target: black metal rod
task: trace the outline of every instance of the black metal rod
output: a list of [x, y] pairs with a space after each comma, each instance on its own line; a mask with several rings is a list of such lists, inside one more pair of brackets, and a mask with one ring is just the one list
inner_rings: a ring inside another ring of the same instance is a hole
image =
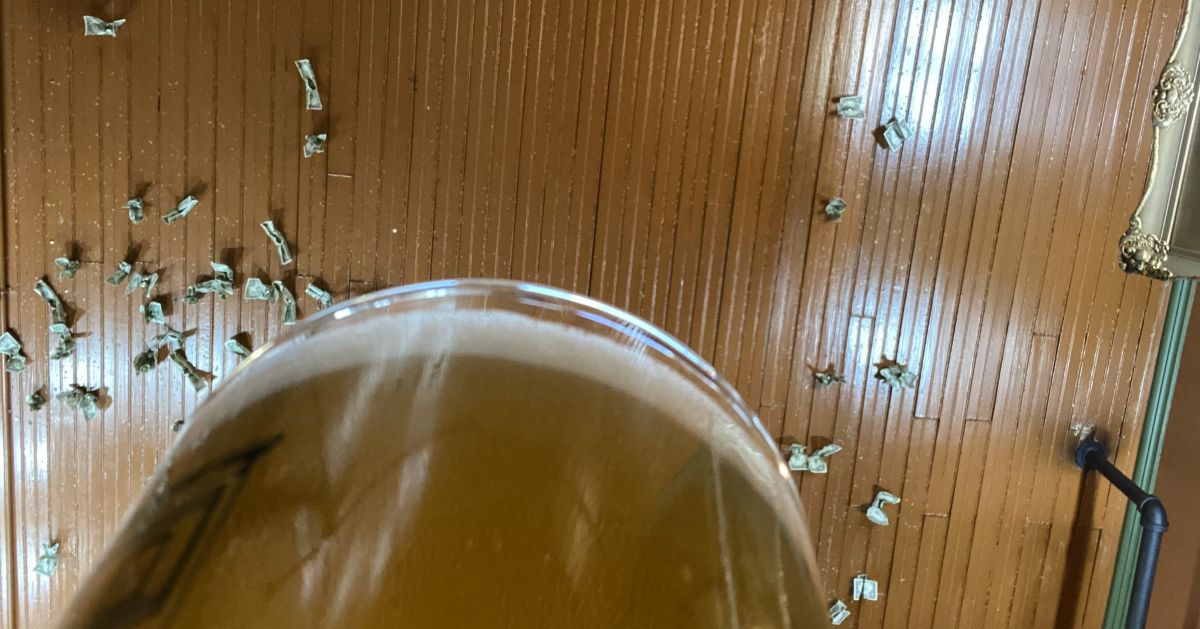
[[1134, 579], [1127, 616], [1127, 628], [1132, 629], [1142, 629], [1146, 623], [1162, 538], [1162, 532], [1147, 528], [1143, 528], [1139, 547]]
[[1126, 619], [1126, 629], [1144, 629], [1146, 622], [1161, 544], [1162, 534], [1169, 528], [1165, 508], [1157, 497], [1147, 493], [1107, 460], [1105, 446], [1100, 442], [1088, 438], [1077, 447], [1075, 455], [1077, 465], [1085, 471], [1094, 470], [1106, 478], [1133, 502], [1141, 515], [1140, 522], [1143, 529], [1139, 545], [1134, 577]]

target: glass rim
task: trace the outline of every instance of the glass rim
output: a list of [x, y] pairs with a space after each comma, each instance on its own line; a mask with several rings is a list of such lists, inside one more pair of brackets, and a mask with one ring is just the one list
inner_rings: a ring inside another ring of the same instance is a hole
[[600, 313], [612, 321], [596, 321], [653, 349], [699, 380], [722, 403], [727, 405], [742, 426], [757, 436], [778, 462], [783, 463], [777, 444], [754, 411], [736, 389], [706, 360], [685, 344], [649, 321], [620, 308], [578, 293], [531, 282], [503, 279], [460, 278], [428, 281], [401, 285], [377, 290], [343, 301], [321, 310], [299, 321], [284, 333], [258, 347], [223, 380], [244, 371], [274, 349], [314, 332], [319, 327], [348, 317], [354, 314], [384, 308], [402, 302], [458, 296], [499, 296], [509, 293], [552, 300]]

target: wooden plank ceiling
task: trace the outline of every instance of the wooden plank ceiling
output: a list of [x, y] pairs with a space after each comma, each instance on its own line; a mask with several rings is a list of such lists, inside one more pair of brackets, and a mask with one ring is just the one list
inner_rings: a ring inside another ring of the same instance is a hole
[[[171, 426], [202, 400], [169, 365], [137, 377], [130, 362], [151, 334], [134, 299], [102, 282], [123, 258], [157, 271], [172, 326], [193, 330], [186, 352], [218, 381], [237, 361], [221, 344], [238, 332], [258, 345], [282, 331], [278, 308], [238, 299], [184, 304], [181, 292], [216, 259], [301, 289], [314, 279], [344, 297], [388, 285], [455, 276], [515, 277], [584, 292], [646, 316], [710, 357], [753, 403], [780, 439], [843, 445], [826, 476], [798, 477], [831, 601], [848, 597], [851, 577], [863, 571], [880, 582], [881, 601], [854, 605], [848, 627], [1097, 627], [1111, 576], [1123, 502], [1081, 480], [1067, 459], [1072, 422], [1093, 422], [1114, 442], [1120, 465], [1131, 468], [1165, 299], [1162, 287], [1117, 271], [1114, 244], [1139, 196], [1150, 156], [1148, 96], [1171, 46], [1180, 0], [826, 0], [561, 0], [176, 0], [94, 3], [6, 0], [0, 4], [5, 234], [3, 311], [33, 362], [7, 382], [3, 603], [6, 624], [38, 627], [69, 598], [172, 438]], [[30, 288], [45, 275], [76, 312], [79, 349], [72, 359], [49, 362], [48, 312]], [[90, 422], [56, 401], [34, 413], [22, 403], [30, 392], [57, 393], [74, 383], [103, 388], [108, 407]], [[293, 60], [312, 58], [327, 107], [305, 112]], [[861, 510], [879, 487], [904, 497], [888, 528], [870, 526]], [[284, 270], [257, 223], [269, 217], [290, 237], [299, 261]], [[906, 363], [919, 377], [915, 390], [895, 390], [873, 377], [884, 358]], [[897, 153], [880, 148], [876, 129], [895, 115], [910, 122], [915, 134]], [[116, 39], [82, 37], [83, 9], [127, 22]], [[62, 566], [51, 579], [32, 573], [40, 542], [62, 539]], [[835, 96], [863, 95], [868, 118], [855, 122], [830, 115]], [[201, 201], [189, 218], [169, 226], [158, 218], [190, 191]], [[55, 280], [53, 259], [75, 251], [84, 264], [74, 280]], [[815, 389], [812, 370], [830, 365], [846, 373], [845, 385]], [[131, 226], [121, 205], [138, 192], [146, 197], [148, 220]], [[302, 135], [328, 130], [328, 152], [304, 160]], [[845, 218], [833, 223], [820, 210], [835, 195], [849, 203]]]

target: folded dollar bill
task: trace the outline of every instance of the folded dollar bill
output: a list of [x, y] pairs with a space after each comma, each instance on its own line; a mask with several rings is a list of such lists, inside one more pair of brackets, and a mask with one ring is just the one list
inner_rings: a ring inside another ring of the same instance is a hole
[[135, 197], [130, 199], [122, 206], [127, 209], [131, 223], [138, 224], [144, 221], [144, 201], [140, 198]]
[[844, 375], [831, 368], [824, 370], [819, 370], [814, 372], [814, 378], [818, 387], [823, 388], [837, 384], [846, 382]]
[[12, 373], [18, 373], [24, 370], [27, 361], [26, 357], [22, 354], [22, 346], [10, 332], [6, 331], [0, 335], [0, 355], [6, 356], [5, 365], [5, 371]]
[[156, 301], [149, 301], [141, 306], [140, 310], [146, 323], [153, 323], [163, 325], [167, 324], [163, 309], [162, 304]]
[[911, 388], [915, 387], [917, 380], [917, 375], [908, 370], [904, 364], [893, 363], [880, 367], [876, 377], [891, 386], [897, 388]]
[[248, 277], [243, 289], [243, 299], [248, 300], [257, 300], [273, 302], [277, 300], [278, 296], [273, 287], [273, 286], [266, 284], [256, 277]]
[[850, 611], [844, 602], [838, 599], [829, 610], [830, 621], [834, 626], [841, 625], [850, 615]]
[[876, 492], [876, 496], [867, 510], [866, 514], [869, 521], [876, 525], [885, 526], [889, 525], [889, 519], [883, 508], [885, 504], [897, 504], [902, 501], [899, 497], [884, 490]]
[[93, 16], [83, 16], [83, 20], [85, 28], [85, 36], [104, 36], [116, 38], [118, 29], [127, 22], [124, 18], [111, 21], [107, 21]]
[[170, 360], [182, 370], [194, 390], [199, 391], [203, 389], [207, 384], [203, 375], [186, 356], [182, 349], [177, 349], [169, 353]]
[[313, 134], [305, 135], [305, 143], [303, 149], [304, 158], [310, 158], [315, 154], [320, 153], [324, 153], [326, 149], [327, 139], [327, 134], [323, 133]]
[[834, 197], [827, 202], [824, 208], [824, 213], [835, 222], [840, 221], [844, 214], [847, 206], [846, 202], [839, 197]]
[[235, 338], [231, 338], [225, 342], [225, 347], [234, 354], [243, 357], [248, 357], [252, 351]]
[[163, 216], [163, 221], [168, 224], [171, 224], [186, 217], [198, 204], [198, 199], [192, 195], [188, 195], [179, 202], [175, 209]]
[[899, 149], [908, 138], [912, 135], [912, 131], [908, 124], [896, 118], [894, 118], [884, 126], [883, 133], [884, 141], [889, 150], [895, 151]]
[[310, 60], [306, 59], [301, 59], [294, 62], [296, 66], [304, 84], [306, 100], [306, 109], [311, 110], [322, 110], [322, 103], [314, 71]]
[[267, 235], [274, 245], [279, 256], [281, 265], [285, 266], [289, 264], [293, 261], [293, 257], [291, 253], [286, 240], [282, 233], [274, 224], [270, 219], [261, 223], [260, 226]]
[[233, 282], [235, 278], [233, 269], [227, 265], [215, 261], [211, 261], [210, 265], [216, 278], [226, 280], [230, 282]]
[[132, 266], [129, 262], [123, 261], [118, 262], [116, 270], [106, 278], [105, 282], [114, 286], [118, 286], [128, 278], [132, 272]]
[[50, 360], [61, 360], [69, 357], [74, 354], [77, 345], [73, 335], [69, 329], [63, 329], [58, 332], [59, 336], [59, 343], [50, 353]]
[[862, 119], [865, 117], [864, 106], [864, 97], [857, 95], [839, 97], [836, 102], [837, 114], [843, 118], [858, 119]]
[[867, 574], [860, 574], [854, 577], [852, 584], [853, 590], [852, 598], [856, 601], [861, 600], [878, 601], [878, 583], [868, 578]]
[[60, 544], [56, 542], [48, 544], [45, 543], [41, 544], [41, 551], [34, 567], [33, 571], [44, 576], [49, 577], [55, 573], [59, 564], [59, 557], [58, 553]]
[[149, 299], [153, 297], [153, 293], [159, 278], [158, 273], [151, 273], [147, 275], [143, 275], [137, 272], [133, 272], [130, 276], [129, 282], [126, 287], [126, 295], [131, 294], [140, 288], [144, 290], [145, 298]]
[[60, 328], [65, 329], [67, 321], [66, 309], [62, 301], [52, 287], [43, 279], [39, 279], [35, 285], [35, 293], [44, 300], [51, 309], [52, 323], [51, 330], [57, 332]]
[[57, 398], [65, 402], [68, 407], [82, 412], [85, 418], [89, 420], [99, 414], [98, 401], [98, 391], [73, 383], [69, 389], [58, 394]]
[[276, 293], [283, 299], [284, 309], [283, 321], [284, 325], [291, 325], [295, 323], [297, 319], [297, 304], [292, 294], [284, 284], [280, 281], [274, 281], [272, 284]]
[[136, 355], [133, 360], [133, 366], [136, 373], [143, 374], [153, 370], [157, 365], [157, 348], [149, 348], [144, 351]]
[[305, 290], [305, 294], [320, 303], [323, 308], [326, 308], [332, 305], [333, 301], [332, 296], [329, 292], [322, 289], [312, 283], [309, 283]]
[[153, 337], [150, 342], [150, 346], [155, 349], [165, 346], [177, 348], [182, 346], [183, 338], [183, 333], [166, 325], [166, 331]]
[[74, 278], [80, 267], [80, 261], [62, 257], [54, 259], [55, 264], [59, 267], [58, 278], [60, 280]]

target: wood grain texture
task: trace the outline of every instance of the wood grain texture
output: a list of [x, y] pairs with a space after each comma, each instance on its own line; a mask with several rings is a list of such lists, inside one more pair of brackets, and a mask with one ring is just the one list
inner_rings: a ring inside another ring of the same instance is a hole
[[[3, 572], [0, 609], [5, 627], [41, 627], [69, 598], [171, 441], [171, 426], [202, 400], [170, 364], [138, 377], [130, 362], [154, 332], [141, 322], [138, 299], [102, 283], [122, 258], [159, 273], [170, 323], [188, 330], [187, 354], [217, 381], [237, 364], [222, 343], [238, 333], [255, 346], [283, 332], [280, 309], [261, 302], [180, 299], [215, 259], [248, 276], [284, 280], [311, 314], [303, 289], [312, 281], [343, 298], [389, 285], [456, 276], [521, 278], [584, 292], [649, 318], [700, 351], [745, 394], [781, 441], [842, 444], [826, 476], [798, 476], [829, 599], [849, 599], [850, 580], [863, 571], [881, 583], [881, 601], [853, 605], [849, 627], [1097, 627], [1109, 584], [1124, 504], [1105, 487], [1083, 482], [1069, 460], [1072, 422], [1094, 422], [1124, 469], [1132, 468], [1166, 296], [1163, 286], [1118, 272], [1114, 244], [1141, 192], [1150, 152], [1148, 95], [1173, 41], [1180, 0], [830, 0], [826, 1], [430, 0], [175, 0], [103, 3], [86, 9], [129, 20], [116, 39], [82, 37], [83, 3], [10, 0], [0, 3], [3, 206], [0, 322], [17, 332], [33, 362], [23, 373], [5, 377]], [[45, 275], [74, 310], [80, 348], [73, 358], [50, 362], [49, 312], [30, 289]], [[22, 402], [30, 392], [56, 393], [75, 383], [103, 388], [104, 414], [87, 422], [57, 401], [33, 413]], [[869, 525], [861, 509], [881, 487], [904, 497], [887, 529]], [[326, 108], [306, 112], [294, 59], [312, 58]], [[894, 390], [874, 377], [885, 358], [906, 364], [920, 376], [915, 390]], [[899, 152], [880, 147], [877, 128], [894, 116], [909, 121], [915, 133]], [[283, 268], [258, 224], [270, 217], [290, 239], [298, 262]], [[51, 579], [32, 573], [40, 542], [63, 540], [62, 565]], [[862, 94], [868, 119], [853, 122], [832, 115], [834, 98]], [[185, 221], [166, 226], [159, 218], [190, 192], [202, 201]], [[75, 280], [53, 280], [53, 258], [74, 253], [84, 264]], [[831, 365], [847, 374], [845, 385], [817, 390], [811, 371]], [[131, 226], [120, 204], [139, 193], [147, 200], [147, 222]], [[328, 152], [303, 159], [303, 135], [328, 131]], [[849, 202], [845, 219], [831, 223], [820, 210], [835, 195]]]

